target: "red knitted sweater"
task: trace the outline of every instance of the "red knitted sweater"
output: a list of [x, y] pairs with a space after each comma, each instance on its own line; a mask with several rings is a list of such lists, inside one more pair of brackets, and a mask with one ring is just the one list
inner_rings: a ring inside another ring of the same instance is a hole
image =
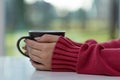
[[72, 71], [83, 74], [94, 74], [105, 75], [120, 76], [120, 39], [113, 40], [106, 42], [102, 43], [98, 43], [94, 40], [88, 40], [84, 43], [77, 43], [69, 39], [64, 37], [60, 37], [58, 40], [54, 49], [52, 60], [52, 71]]

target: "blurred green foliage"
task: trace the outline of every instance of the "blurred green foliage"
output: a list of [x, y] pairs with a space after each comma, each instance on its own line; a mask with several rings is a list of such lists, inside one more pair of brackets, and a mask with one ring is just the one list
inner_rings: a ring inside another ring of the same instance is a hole
[[[73, 25], [69, 28], [61, 28], [59, 24], [56, 23], [54, 25], [51, 30], [65, 30], [66, 32], [66, 37], [67, 37], [73, 40], [74, 41], [79, 42], [83, 42], [89, 39], [94, 39], [98, 41], [99, 42], [101, 42], [109, 40], [109, 33], [107, 29], [107, 27], [104, 27], [108, 24], [104, 24], [103, 26], [95, 26], [99, 23], [95, 21], [92, 21], [94, 22], [90, 22], [86, 24], [89, 25], [86, 29], [83, 29], [76, 25], [79, 25], [74, 23], [71, 24]], [[21, 55], [17, 49], [16, 47], [16, 43], [17, 41], [20, 37], [28, 35], [28, 30], [16, 30], [18, 31], [11, 32], [7, 32], [6, 35], [6, 55], [9, 56], [21, 56]], [[57, 24], [58, 27], [56, 27], [56, 24]]]

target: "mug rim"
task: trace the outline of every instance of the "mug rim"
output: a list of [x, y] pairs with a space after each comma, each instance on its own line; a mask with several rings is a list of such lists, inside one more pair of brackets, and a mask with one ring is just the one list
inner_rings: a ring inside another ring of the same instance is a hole
[[56, 32], [61, 33], [59, 32], [64, 33], [66, 32], [63, 30], [30, 30], [28, 32], [30, 33], [35, 32], [46, 33], [44, 32], [54, 33], [52, 32], [58, 33]]

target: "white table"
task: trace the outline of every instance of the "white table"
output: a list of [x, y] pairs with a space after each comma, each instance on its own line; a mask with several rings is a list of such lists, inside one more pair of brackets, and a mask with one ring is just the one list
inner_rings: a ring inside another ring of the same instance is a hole
[[120, 80], [120, 77], [106, 76], [92, 75], [78, 74], [74, 72], [58, 72], [42, 71], [37, 71], [32, 67], [31, 63], [30, 63], [28, 58], [24, 58], [10, 57], [0, 57], [0, 80]]

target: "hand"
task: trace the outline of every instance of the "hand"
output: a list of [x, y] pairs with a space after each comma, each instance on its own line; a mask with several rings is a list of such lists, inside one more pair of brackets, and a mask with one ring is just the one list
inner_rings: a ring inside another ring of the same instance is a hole
[[26, 53], [29, 55], [30, 59], [31, 62], [34, 67], [39, 70], [51, 70], [51, 61], [54, 48], [57, 40], [58, 40], [59, 36], [53, 35], [48, 35], [46, 34], [41, 37], [37, 38], [34, 38], [37, 40], [35, 41], [27, 39], [25, 40], [26, 44], [26, 49], [27, 47], [26, 51], [27, 49]]

